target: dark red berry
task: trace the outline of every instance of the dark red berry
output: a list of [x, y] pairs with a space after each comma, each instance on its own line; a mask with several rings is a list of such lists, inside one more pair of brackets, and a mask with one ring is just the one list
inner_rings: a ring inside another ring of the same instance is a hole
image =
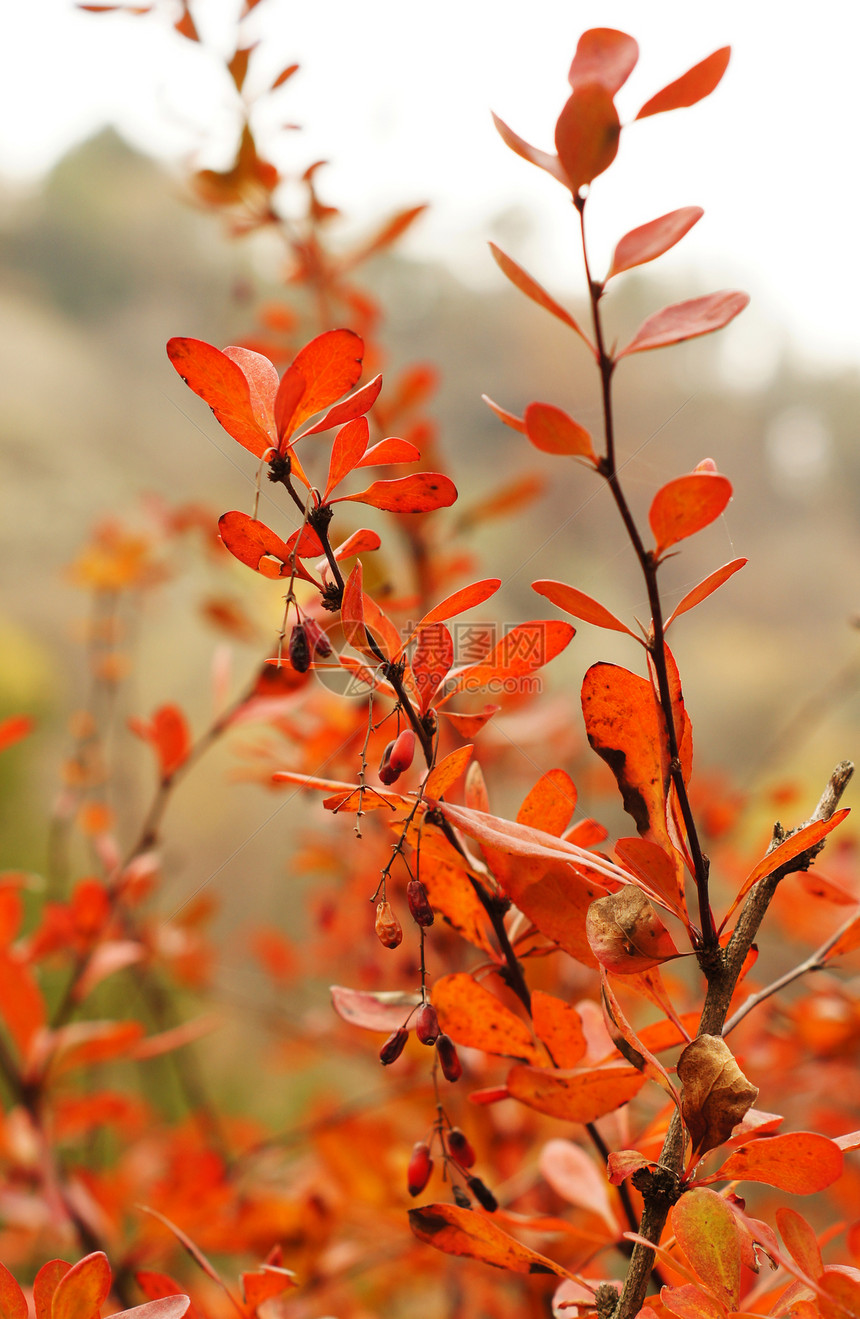
[[289, 655], [292, 666], [297, 672], [304, 673], [309, 669], [311, 658], [311, 651], [304, 622], [299, 622], [292, 629], [289, 644]]
[[446, 1140], [449, 1153], [462, 1167], [471, 1168], [477, 1159], [474, 1150], [468, 1139], [460, 1128], [454, 1127], [448, 1132]]
[[434, 923], [434, 914], [429, 902], [426, 890], [422, 882], [417, 879], [411, 879], [407, 885], [407, 901], [413, 918], [419, 926], [428, 927]]
[[437, 1054], [443, 1074], [448, 1081], [455, 1082], [462, 1075], [462, 1066], [453, 1041], [448, 1035], [443, 1033], [439, 1035], [436, 1041]]
[[436, 1010], [430, 1003], [425, 1003], [418, 1012], [415, 1024], [415, 1029], [418, 1040], [425, 1045], [434, 1045], [440, 1033], [440, 1028]]
[[473, 1176], [467, 1179], [467, 1184], [470, 1190], [482, 1208], [491, 1213], [498, 1209], [498, 1202], [495, 1196], [492, 1192], [483, 1182], [480, 1178]]
[[409, 1193], [412, 1197], [419, 1195], [426, 1187], [430, 1179], [434, 1165], [429, 1146], [426, 1141], [420, 1141], [414, 1145], [407, 1172], [407, 1182]]
[[409, 1031], [402, 1027], [394, 1031], [383, 1044], [379, 1052], [379, 1056], [382, 1063], [387, 1066], [394, 1062], [402, 1053], [408, 1039]]
[[472, 1209], [472, 1202], [467, 1192], [460, 1186], [456, 1184], [452, 1186], [452, 1190], [455, 1203], [461, 1208], [468, 1209]]
[[395, 744], [392, 740], [386, 747], [381, 760], [378, 773], [381, 782], [386, 785], [394, 783], [399, 776], [400, 772], [394, 769], [390, 764], [390, 756]]

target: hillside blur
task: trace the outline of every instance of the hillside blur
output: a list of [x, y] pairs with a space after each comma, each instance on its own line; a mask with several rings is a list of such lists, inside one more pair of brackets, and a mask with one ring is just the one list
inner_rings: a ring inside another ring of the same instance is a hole
[[[253, 466], [176, 377], [163, 352], [170, 335], [193, 335], [222, 346], [252, 333], [259, 300], [277, 295], [277, 250], [264, 241], [230, 243], [212, 218], [189, 207], [177, 184], [110, 134], [102, 134], [62, 162], [37, 193], [5, 196], [0, 236], [3, 463], [0, 575], [0, 714], [32, 709], [43, 717], [38, 792], [46, 801], [66, 717], [80, 699], [87, 679], [77, 634], [85, 603], [63, 572], [94, 524], [108, 515], [139, 522], [142, 496], [225, 509], [251, 507]], [[726, 768], [736, 782], [796, 779], [814, 796], [835, 762], [858, 750], [860, 639], [851, 619], [860, 606], [860, 372], [814, 376], [785, 355], [763, 381], [744, 369], [744, 332], [740, 322], [722, 335], [625, 362], [618, 376], [619, 435], [625, 478], [643, 522], [654, 489], [710, 455], [732, 480], [736, 496], [726, 516], [665, 568], [664, 587], [669, 604], [722, 562], [744, 555], [747, 568], [673, 631], [701, 768]], [[478, 575], [498, 574], [506, 584], [494, 617], [511, 621], [552, 612], [529, 588], [539, 576], [562, 579], [597, 597], [622, 618], [647, 618], [635, 564], [604, 493], [590, 473], [540, 454], [498, 422], [480, 400], [482, 391], [516, 413], [534, 398], [557, 403], [599, 434], [598, 395], [585, 353], [567, 331], [512, 290], [500, 274], [493, 294], [470, 292], [445, 270], [394, 258], [376, 260], [371, 291], [389, 313], [384, 339], [392, 372], [416, 359], [436, 364], [442, 383], [434, 404], [444, 458], [467, 506], [516, 473], [543, 475], [546, 493], [511, 519], [488, 522], [463, 538]], [[182, 704], [200, 728], [211, 710], [205, 675], [218, 639], [199, 616], [207, 569], [202, 555], [191, 575], [149, 597], [133, 625], [140, 657], [126, 702], [140, 714], [167, 700]], [[577, 705], [581, 673], [597, 657], [637, 665], [630, 643], [584, 624], [552, 680]], [[607, 302], [620, 339], [658, 305], [709, 290], [666, 286], [647, 275], [625, 279]], [[262, 639], [235, 660], [241, 678], [281, 621], [277, 594], [237, 566], [235, 593], [248, 599]], [[218, 825], [241, 819], [246, 834], [273, 809], [256, 788], [241, 788]], [[225, 853], [199, 818], [185, 846], [202, 873]], [[223, 755], [202, 787], [187, 787], [190, 814], [198, 813], [231, 761]], [[516, 217], [500, 217], [496, 238], [516, 256]], [[20, 860], [37, 866], [39, 842], [26, 832]], [[726, 363], [738, 362], [739, 386]], [[731, 354], [721, 342], [738, 335]]]

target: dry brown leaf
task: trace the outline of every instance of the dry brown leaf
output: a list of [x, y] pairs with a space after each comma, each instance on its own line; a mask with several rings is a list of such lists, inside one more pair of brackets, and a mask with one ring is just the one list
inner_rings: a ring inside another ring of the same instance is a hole
[[701, 1035], [685, 1048], [678, 1059], [677, 1074], [682, 1085], [681, 1104], [683, 1120], [692, 1139], [694, 1153], [699, 1156], [723, 1143], [754, 1103], [758, 1095], [758, 1088], [751, 1084], [741, 1071], [728, 1046], [721, 1037]]

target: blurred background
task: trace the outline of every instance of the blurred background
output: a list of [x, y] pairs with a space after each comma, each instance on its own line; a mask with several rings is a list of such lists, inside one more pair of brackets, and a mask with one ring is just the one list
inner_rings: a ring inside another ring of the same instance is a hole
[[[472, 555], [474, 575], [504, 578], [494, 617], [506, 623], [548, 612], [529, 587], [541, 576], [572, 582], [624, 618], [648, 618], [636, 566], [605, 495], [588, 472], [536, 452], [485, 409], [482, 392], [518, 414], [534, 398], [555, 403], [599, 431], [597, 383], [577, 339], [509, 287], [487, 252], [490, 238], [574, 307], [583, 293], [571, 204], [557, 184], [508, 152], [492, 128], [490, 107], [536, 145], [550, 146], [578, 33], [592, 25], [623, 27], [639, 39], [642, 61], [618, 99], [623, 117], [716, 46], [733, 44], [732, 64], [717, 93], [695, 109], [639, 123], [626, 135], [617, 167], [595, 187], [589, 222], [597, 270], [626, 230], [682, 205], [702, 204], [706, 216], [670, 255], [613, 285], [606, 312], [620, 340], [659, 305], [729, 286], [748, 289], [752, 306], [723, 334], [624, 362], [616, 384], [625, 482], [644, 521], [654, 489], [710, 455], [735, 484], [727, 514], [664, 569], [670, 604], [720, 563], [747, 555], [748, 567], [676, 629], [673, 640], [693, 721], [698, 767], [743, 788], [796, 783], [802, 819], [836, 761], [856, 753], [860, 728], [860, 444], [860, 347], [854, 146], [859, 115], [854, 68], [860, 13], [852, 3], [828, 3], [810, 27], [737, 0], [715, 7], [538, 1], [529, 6], [439, 0], [431, 9], [385, 0], [305, 6], [262, 0], [246, 22], [246, 41], [260, 40], [246, 86], [264, 88], [294, 60], [301, 70], [253, 112], [258, 147], [287, 177], [277, 204], [289, 217], [303, 169], [321, 159], [320, 194], [345, 213], [335, 232], [347, 247], [397, 209], [428, 201], [430, 208], [394, 252], [375, 259], [363, 281], [387, 312], [383, 340], [392, 372], [414, 360], [435, 364], [441, 382], [432, 404], [445, 463], [467, 507], [506, 477], [541, 478], [544, 493], [509, 519], [487, 522], [450, 547]], [[9, 753], [2, 768], [9, 864], [39, 869], [68, 717], [84, 699], [88, 673], [80, 639], [85, 603], [66, 571], [95, 524], [109, 516], [143, 529], [168, 505], [198, 503], [217, 513], [251, 505], [254, 468], [170, 368], [163, 346], [171, 335], [192, 335], [222, 346], [252, 334], [260, 301], [282, 294], [281, 251], [265, 231], [237, 241], [189, 193], [189, 171], [227, 168], [235, 153], [240, 110], [222, 64], [154, 16], [84, 13], [66, 0], [45, 0], [10, 11], [0, 118], [0, 298], [3, 478], [0, 493], [0, 715], [25, 710], [39, 717], [37, 738]], [[290, 806], [249, 784], [223, 790], [236, 756], [220, 748], [171, 804], [168, 845], [178, 904], [203, 886], [235, 913], [284, 874]], [[146, 714], [165, 701], [181, 704], [198, 730], [212, 717], [209, 673], [226, 655], [204, 607], [214, 569], [202, 547], [193, 547], [127, 624], [136, 655], [121, 713]], [[281, 621], [278, 589], [233, 564], [230, 590], [253, 620], [250, 638], [229, 637], [233, 671], [242, 680]], [[577, 715], [580, 676], [595, 658], [637, 665], [629, 643], [585, 625], [548, 679]], [[130, 817], [151, 791], [151, 763], [128, 737], [122, 793]], [[208, 0], [193, 11], [214, 50], [234, 39], [237, 4]]]

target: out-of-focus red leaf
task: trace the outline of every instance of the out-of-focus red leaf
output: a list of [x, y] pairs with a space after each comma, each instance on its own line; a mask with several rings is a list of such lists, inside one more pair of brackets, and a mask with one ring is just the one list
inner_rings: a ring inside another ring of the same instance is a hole
[[449, 722], [461, 738], [473, 738], [501, 708], [499, 705], [487, 704], [480, 713], [470, 714], [440, 710], [439, 713]]
[[649, 521], [656, 540], [655, 554], [660, 557], [667, 548], [703, 529], [721, 515], [732, 496], [732, 486], [727, 478], [716, 473], [704, 472], [693, 472], [672, 480], [658, 490], [649, 509]]
[[[316, 777], [293, 771], [275, 771], [272, 775], [272, 783], [289, 783], [305, 789], [330, 793], [341, 798], [347, 795], [357, 795], [357, 784]], [[363, 810], [374, 809], [374, 803], [380, 801], [390, 809], [397, 809], [414, 804], [412, 800], [388, 789], [375, 787], [372, 795], [365, 796]]]
[[492, 117], [495, 126], [506, 145], [516, 154], [527, 161], [543, 169], [564, 185], [569, 187], [569, 181], [562, 165], [557, 156], [534, 147], [523, 139], [511, 129], [497, 116], [493, 113]]
[[713, 572], [681, 599], [664, 626], [664, 632], [675, 619], [700, 603], [714, 592], [735, 573], [748, 563], [746, 558], [739, 558], [728, 563]]
[[427, 209], [427, 203], [399, 211], [387, 221], [370, 239], [363, 243], [349, 255], [342, 268], [349, 269], [366, 260], [372, 255], [389, 247], [401, 237]]
[[446, 701], [457, 692], [479, 690], [488, 685], [522, 677], [537, 670], [554, 658], [569, 644], [575, 634], [575, 629], [567, 623], [557, 620], [538, 620], [519, 624], [505, 634], [493, 649], [482, 661], [454, 671], [445, 696]]
[[443, 474], [431, 472], [420, 472], [408, 476], [388, 481], [378, 481], [362, 491], [334, 499], [332, 503], [349, 501], [364, 503], [385, 511], [401, 513], [423, 513], [450, 506], [457, 500], [457, 489], [453, 482]]
[[640, 1090], [646, 1079], [640, 1071], [626, 1067], [557, 1071], [517, 1064], [508, 1074], [507, 1085], [510, 1095], [539, 1112], [568, 1121], [586, 1124], [595, 1121], [629, 1102]]
[[434, 799], [441, 797], [453, 783], [457, 781], [465, 771], [472, 754], [473, 748], [471, 744], [456, 749], [443, 758], [428, 774], [423, 787], [424, 794], [430, 799]]
[[574, 1006], [540, 990], [532, 992], [532, 1016], [535, 1032], [548, 1050], [555, 1064], [561, 1068], [568, 1069], [576, 1067], [587, 1051], [587, 1044], [580, 1015]]
[[637, 1151], [626, 1150], [614, 1151], [609, 1154], [607, 1162], [610, 1183], [615, 1186], [619, 1185], [640, 1168], [651, 1167], [653, 1162]]
[[174, 29], [182, 36], [189, 40], [196, 41], [200, 40], [195, 24], [190, 11], [186, 8], [182, 15], [178, 18], [174, 24]]
[[723, 47], [714, 52], [657, 93], [642, 106], [635, 118], [640, 119], [659, 113], [690, 106], [705, 98], [716, 88], [722, 78], [729, 63], [731, 47]]
[[[349, 329], [334, 329], [319, 335], [302, 349], [284, 374], [275, 401], [275, 415], [278, 437], [282, 450], [285, 442], [305, 420], [336, 402], [356, 384], [361, 374], [364, 346], [360, 337]], [[339, 416], [329, 425], [353, 419]]]
[[160, 777], [163, 783], [170, 779], [186, 761], [191, 749], [191, 737], [189, 728], [183, 712], [176, 705], [165, 705], [156, 710], [149, 722], [133, 717], [128, 722], [130, 730], [154, 747], [158, 761]]
[[254, 412], [248, 380], [241, 367], [224, 353], [207, 343], [196, 339], [176, 337], [167, 343], [167, 353], [175, 369], [189, 387], [208, 404], [219, 423], [236, 440], [257, 457], [261, 457], [275, 444], [275, 439], [260, 424]]
[[448, 1203], [437, 1203], [409, 1210], [410, 1227], [418, 1239], [449, 1255], [470, 1257], [512, 1272], [526, 1274], [554, 1274], [561, 1277], [572, 1276], [562, 1266], [518, 1242], [483, 1214]]
[[801, 1270], [814, 1280], [819, 1280], [823, 1271], [823, 1264], [820, 1247], [814, 1230], [801, 1215], [791, 1208], [784, 1207], [776, 1210], [776, 1220], [779, 1231], [789, 1252]]
[[842, 1174], [843, 1153], [836, 1142], [816, 1133], [808, 1132], [795, 1132], [761, 1138], [736, 1149], [725, 1162], [708, 1180], [745, 1180], [765, 1183], [794, 1194], [814, 1194], [833, 1184]]
[[561, 112], [555, 128], [555, 142], [559, 160], [567, 177], [572, 191], [576, 194], [609, 167], [617, 154], [621, 127], [611, 93], [597, 81], [577, 85]]
[[286, 83], [299, 69], [299, 64], [294, 63], [285, 67], [275, 79], [270, 88], [271, 91], [275, 90]]
[[755, 884], [815, 845], [841, 823], [849, 814], [849, 808], [842, 808], [834, 813], [830, 820], [814, 821], [794, 833], [777, 847], [767, 853], [745, 879], [723, 923], [727, 920]]
[[586, 31], [580, 36], [568, 76], [569, 82], [574, 89], [581, 83], [598, 81], [612, 96], [624, 85], [638, 60], [638, 43], [627, 34], [610, 28], [595, 28]]
[[421, 1001], [420, 995], [399, 991], [361, 991], [335, 985], [330, 988], [332, 1004], [337, 1015], [350, 1024], [373, 1031], [389, 1032], [403, 1026], [405, 1019]]
[[142, 960], [147, 951], [141, 943], [131, 940], [108, 940], [98, 945], [91, 954], [84, 970], [74, 985], [74, 998], [76, 1002], [82, 1002], [96, 985], [100, 983], [110, 975]]
[[553, 769], [545, 773], [528, 793], [517, 813], [517, 823], [540, 829], [550, 834], [561, 837], [576, 806], [577, 790], [571, 778], [563, 769]]
[[739, 1232], [731, 1209], [722, 1197], [707, 1188], [697, 1187], [684, 1194], [671, 1211], [672, 1228], [685, 1256], [700, 1279], [729, 1310], [737, 1311], [740, 1300], [741, 1258]]
[[426, 713], [434, 694], [447, 675], [453, 662], [453, 641], [449, 631], [440, 621], [421, 627], [410, 664], [419, 696], [419, 709], [422, 714]]
[[53, 1297], [59, 1283], [72, 1267], [70, 1263], [59, 1259], [54, 1259], [44, 1264], [37, 1273], [33, 1285], [34, 1306], [36, 1313], [36, 1319], [51, 1319], [51, 1310]]
[[58, 1029], [53, 1036], [53, 1056], [50, 1069], [55, 1076], [81, 1066], [88, 1066], [129, 1054], [144, 1035], [143, 1025], [137, 1021], [83, 1021], [70, 1023]]
[[7, 1267], [0, 1261], [0, 1316], [4, 1319], [27, 1319], [28, 1315], [27, 1301], [21, 1288]]
[[408, 441], [395, 437], [387, 437], [371, 447], [356, 466], [363, 467], [390, 464], [411, 463], [419, 460], [421, 456], [419, 450]]
[[382, 387], [383, 379], [381, 375], [377, 375], [366, 385], [357, 390], [342, 402], [337, 404], [327, 412], [319, 422], [302, 432], [302, 438], [343, 424], [367, 413], [378, 397]]
[[366, 417], [361, 417], [347, 423], [339, 430], [332, 447], [328, 476], [322, 501], [327, 501], [330, 494], [335, 488], [360, 462], [366, 451], [369, 439], [369, 427]]
[[701, 207], [684, 207], [669, 213], [630, 231], [622, 237], [615, 249], [607, 279], [622, 272], [652, 261], [676, 245], [705, 213]]
[[540, 1055], [534, 1043], [528, 1025], [502, 1004], [500, 1000], [468, 974], [458, 973], [442, 977], [433, 984], [432, 1001], [438, 1014], [442, 1028], [456, 1043], [492, 1054], [533, 1062], [540, 1062]]
[[641, 638], [596, 600], [575, 588], [564, 583], [552, 580], [540, 580], [532, 583], [532, 589], [573, 616], [582, 620], [607, 629], [626, 633], [641, 642]]
[[145, 1205], [141, 1205], [140, 1209], [159, 1221], [170, 1231], [205, 1274], [223, 1290], [231, 1300], [238, 1310], [240, 1307], [229, 1291], [220, 1275], [203, 1252], [188, 1235], [167, 1217], [157, 1210]]
[[714, 332], [722, 328], [738, 315], [749, 304], [749, 295], [739, 291], [720, 291], [715, 293], [668, 306], [655, 313], [644, 321], [626, 347], [616, 354], [616, 360], [636, 352], [648, 351]]
[[[495, 244], [490, 242], [490, 250], [499, 267], [509, 280], [529, 298], [569, 326], [594, 351], [593, 346], [588, 337], [570, 313], [560, 304], [527, 272]], [[490, 400], [483, 396], [490, 406], [497, 410]], [[511, 414], [504, 414], [503, 420]]]
[[503, 408], [486, 395], [481, 395], [482, 399], [505, 425], [521, 434], [525, 434], [525, 423], [523, 419]]
[[70, 1268], [59, 1281], [53, 1296], [51, 1311], [52, 1319], [89, 1319], [99, 1315], [101, 1307], [110, 1293], [112, 1277], [109, 1263], [105, 1254], [99, 1251], [85, 1256]]
[[17, 715], [0, 720], [0, 752], [29, 735], [34, 726], [33, 721], [29, 716]]
[[137, 1306], [116, 1312], [112, 1319], [181, 1319], [187, 1315], [192, 1319], [190, 1298], [184, 1294], [172, 1294], [168, 1296], [146, 1302]]
[[585, 1150], [572, 1141], [563, 1139], [554, 1139], [547, 1142], [541, 1150], [538, 1165], [540, 1172], [555, 1193], [571, 1204], [601, 1217], [613, 1235], [617, 1232], [617, 1225], [607, 1192], [605, 1176]]
[[245, 1303], [251, 1313], [255, 1312], [260, 1304], [281, 1295], [286, 1291], [297, 1286], [294, 1273], [286, 1268], [264, 1264], [260, 1269], [241, 1273], [242, 1291]]
[[556, 455], [584, 457], [593, 463], [597, 461], [589, 432], [561, 409], [552, 405], [534, 401], [526, 407], [524, 416], [525, 432], [531, 443], [539, 450]]

